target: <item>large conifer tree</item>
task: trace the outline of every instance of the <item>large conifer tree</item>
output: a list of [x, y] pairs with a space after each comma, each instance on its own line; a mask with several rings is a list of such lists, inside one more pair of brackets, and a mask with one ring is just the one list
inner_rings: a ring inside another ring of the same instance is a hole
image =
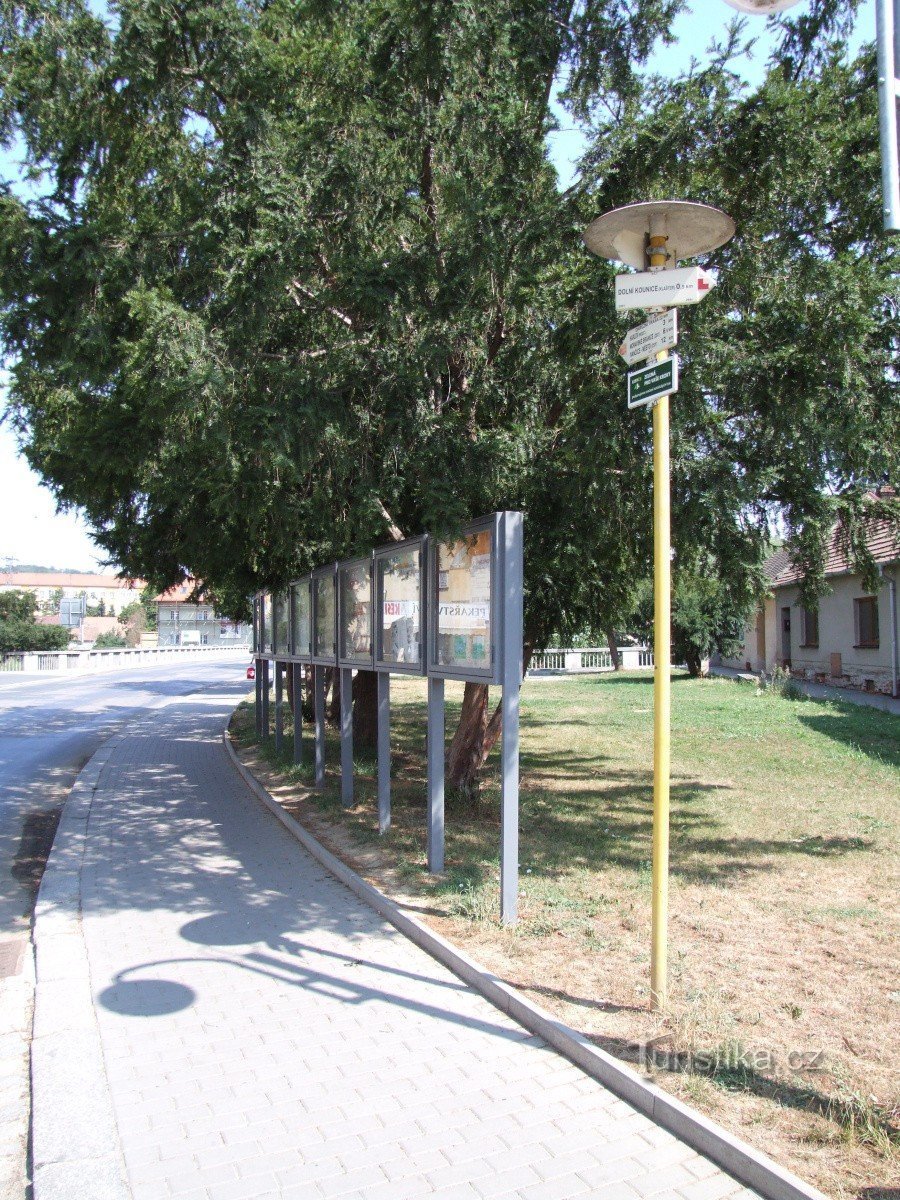
[[[676, 554], [715, 562], [741, 602], [750, 598], [772, 511], [784, 511], [815, 576], [821, 535], [838, 511], [857, 515], [865, 489], [897, 474], [898, 408], [888, 364], [896, 331], [895, 252], [878, 234], [874, 55], [843, 63], [840, 34], [854, 3], [819, 0], [810, 17], [791, 23], [764, 88], [745, 95], [724, 54], [678, 82], [642, 81], [635, 71], [681, 5], [679, 0], [509, 0], [491, 5], [417, 0], [223, 0], [217, 3], [123, 0], [99, 18], [80, 0], [2, 1], [2, 127], [7, 142], [18, 134], [43, 194], [27, 203], [6, 187], [0, 200], [3, 336], [12, 367], [11, 405], [30, 459], [65, 503], [83, 506], [105, 549], [127, 570], [164, 587], [190, 573], [207, 581], [224, 609], [238, 613], [250, 592], [402, 533], [452, 531], [471, 516], [505, 506], [526, 510], [526, 637], [531, 644], [621, 615], [649, 559], [649, 420], [624, 408], [619, 321], [612, 306], [611, 270], [585, 254], [579, 232], [596, 212], [640, 198], [678, 194], [719, 204], [737, 217], [739, 237], [716, 256], [722, 287], [683, 323], [684, 384], [672, 412]], [[545, 149], [555, 82], [591, 144], [578, 185], [561, 194]], [[456, 782], [467, 783], [484, 750], [486, 695], [471, 687], [465, 734], [453, 751]]]

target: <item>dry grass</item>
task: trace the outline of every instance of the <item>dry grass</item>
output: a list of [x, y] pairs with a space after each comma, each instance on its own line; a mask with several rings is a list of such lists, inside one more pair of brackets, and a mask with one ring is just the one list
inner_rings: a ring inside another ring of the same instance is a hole
[[[412, 902], [435, 928], [607, 1050], [647, 1070], [661, 1083], [836, 1198], [897, 1196], [900, 1176], [898, 905], [897, 802], [900, 797], [900, 721], [876, 710], [790, 699], [726, 681], [677, 679], [674, 683], [669, 1011], [656, 1015], [648, 1009], [652, 755], [652, 686], [646, 674], [527, 682], [522, 692], [521, 923], [510, 931], [497, 922], [499, 799], [495, 765], [489, 765], [478, 806], [447, 797], [447, 874], [435, 881], [424, 870], [424, 686], [421, 681], [393, 680], [393, 826], [386, 839], [375, 833], [374, 759], [359, 760], [358, 804], [350, 814], [339, 809], [336, 742], [329, 746], [330, 773], [324, 795], [311, 791], [309, 770], [252, 747], [252, 709], [238, 710], [233, 734], [285, 804], [372, 881]], [[462, 691], [448, 685], [450, 731]]]

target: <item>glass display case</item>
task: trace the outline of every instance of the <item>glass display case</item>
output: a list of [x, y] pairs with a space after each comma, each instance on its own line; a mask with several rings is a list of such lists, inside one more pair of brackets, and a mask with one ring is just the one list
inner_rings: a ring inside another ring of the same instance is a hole
[[278, 657], [286, 657], [290, 652], [290, 595], [288, 591], [273, 594], [274, 652]]
[[339, 661], [342, 666], [372, 667], [373, 644], [372, 558], [367, 557], [340, 563], [338, 567], [338, 584], [339, 602], [338, 617], [339, 639]]
[[424, 536], [375, 550], [374, 563], [375, 585], [375, 669], [393, 672], [423, 674], [424, 670], [426, 557], [427, 540]]
[[274, 649], [273, 597], [271, 593], [263, 593], [262, 598], [262, 654], [267, 655], [273, 655]]
[[335, 665], [337, 661], [337, 616], [336, 593], [336, 563], [312, 573], [313, 626], [313, 638], [312, 661], [322, 665]]
[[495, 516], [467, 526], [459, 538], [451, 541], [431, 543], [430, 580], [432, 599], [430, 616], [432, 639], [429, 657], [429, 674], [441, 677], [497, 682], [495, 668], [497, 638], [497, 524]]
[[304, 661], [309, 661], [312, 651], [312, 618], [311, 581], [309, 576], [291, 584], [291, 655]]

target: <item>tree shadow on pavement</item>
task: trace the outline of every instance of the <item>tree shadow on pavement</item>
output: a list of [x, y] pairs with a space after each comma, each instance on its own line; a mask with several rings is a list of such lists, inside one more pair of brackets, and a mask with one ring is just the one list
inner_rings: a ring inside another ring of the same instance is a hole
[[[433, 972], [416, 973], [388, 961], [405, 939], [333, 878], [263, 809], [234, 770], [222, 747], [220, 730], [206, 702], [173, 706], [137, 725], [104, 767], [92, 807], [81, 898], [87, 923], [95, 916], [127, 910], [154, 914], [154, 928], [166, 926], [157, 916], [167, 911], [183, 918], [170, 936], [152, 944], [177, 953], [147, 955], [119, 970], [97, 999], [105, 1009], [122, 1017], [144, 1018], [174, 1013], [197, 1002], [197, 973], [192, 971], [189, 982], [178, 981], [178, 968], [191, 963], [264, 976], [343, 1005], [379, 1003], [509, 1040], [528, 1038], [524, 1030], [471, 1012], [468, 989], [435, 963]], [[177, 952], [192, 946], [210, 950], [201, 956]]]

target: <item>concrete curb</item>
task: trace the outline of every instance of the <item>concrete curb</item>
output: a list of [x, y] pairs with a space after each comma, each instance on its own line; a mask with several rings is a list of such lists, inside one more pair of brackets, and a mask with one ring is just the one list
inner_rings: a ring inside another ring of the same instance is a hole
[[0, 979], [0, 1200], [20, 1200], [29, 1171], [28, 1154], [31, 1115], [30, 1100], [30, 1047], [33, 1025], [34, 995], [34, 948], [31, 939], [23, 936], [20, 943], [20, 957], [17, 971]]
[[391, 924], [527, 1030], [540, 1037], [593, 1078], [733, 1176], [768, 1200], [829, 1200], [823, 1193], [658, 1087], [523, 996], [400, 907], [332, 854], [282, 808], [239, 759], [226, 730], [222, 738], [232, 765], [259, 800], [326, 869]]
[[94, 1005], [81, 918], [81, 876], [92, 801], [111, 751], [111, 738], [99, 749], [80, 772], [67, 799], [37, 897], [33, 935], [36, 957], [36, 979], [33, 1036], [31, 1054], [33, 1187], [35, 1200], [132, 1200], [110, 1094]]

